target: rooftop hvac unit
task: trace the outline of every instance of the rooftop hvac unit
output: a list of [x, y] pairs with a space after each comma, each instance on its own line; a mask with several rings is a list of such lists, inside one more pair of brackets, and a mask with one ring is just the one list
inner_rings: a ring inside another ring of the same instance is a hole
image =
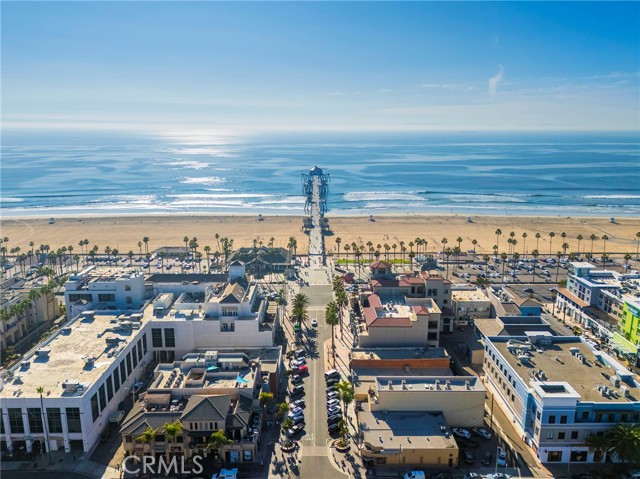
[[24, 360], [26, 361], [21, 361], [21, 369], [24, 370], [28, 369], [30, 366], [30, 361], [28, 361]]
[[568, 351], [570, 351], [572, 355], [576, 355], [579, 351], [579, 348], [577, 347], [572, 347], [568, 349], [570, 350]]
[[47, 348], [41, 348], [36, 350], [36, 356], [40, 358], [48, 358], [49, 355], [51, 351], [51, 349]]
[[393, 388], [393, 384], [391, 380], [388, 380], [388, 387], [391, 391]]
[[613, 375], [611, 375], [609, 380], [612, 386], [613, 385], [615, 387], [619, 387], [620, 385], [620, 380], [617, 376]]
[[85, 366], [86, 367], [92, 367], [95, 363], [95, 358], [91, 356], [85, 356], [81, 359], [83, 359]]
[[620, 392], [623, 397], [628, 397], [630, 396], [630, 392], [628, 387], [623, 385], [624, 386], [620, 386]]
[[75, 380], [64, 380], [62, 384], [63, 390], [67, 392], [73, 392], [77, 391], [80, 387], [79, 381]]
[[446, 390], [450, 390], [451, 389], [450, 382], [448, 379], [445, 383], [445, 388]]
[[119, 342], [119, 338], [113, 337], [109, 337], [105, 338], [106, 345], [117, 345]]
[[404, 379], [401, 381], [402, 389], [407, 389], [406, 379], [405, 381]]
[[65, 327], [61, 328], [61, 333], [64, 335], [69, 335], [71, 332], [71, 328], [69, 327]]

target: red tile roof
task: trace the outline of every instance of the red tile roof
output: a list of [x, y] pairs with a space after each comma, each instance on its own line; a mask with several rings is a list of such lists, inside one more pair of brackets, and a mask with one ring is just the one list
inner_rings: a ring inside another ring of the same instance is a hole
[[371, 269], [389, 269], [393, 266], [391, 264], [383, 261], [377, 261], [373, 263], [370, 266]]

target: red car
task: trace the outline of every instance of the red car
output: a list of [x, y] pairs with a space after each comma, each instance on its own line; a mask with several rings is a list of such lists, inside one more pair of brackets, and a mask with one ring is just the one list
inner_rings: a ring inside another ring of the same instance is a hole
[[297, 368], [293, 368], [295, 369], [293, 370], [299, 374], [308, 374], [309, 370], [307, 365], [303, 365]]

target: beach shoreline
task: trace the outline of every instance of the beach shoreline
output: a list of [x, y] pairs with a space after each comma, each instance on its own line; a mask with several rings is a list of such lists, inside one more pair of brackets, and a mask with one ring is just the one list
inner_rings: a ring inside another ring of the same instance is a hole
[[[510, 216], [443, 214], [374, 214], [375, 221], [369, 221], [369, 213], [361, 215], [328, 215], [330, 230], [325, 239], [327, 253], [337, 252], [336, 238], [341, 238], [341, 253], [347, 244], [365, 245], [365, 253], [369, 252], [367, 244], [397, 246], [397, 254], [401, 251], [400, 241], [404, 241], [406, 252], [411, 251], [409, 243], [421, 238], [427, 240], [427, 252], [441, 251], [442, 238], [448, 238], [447, 246], [454, 248], [459, 237], [462, 252], [473, 248], [472, 241], [477, 240], [475, 248], [478, 254], [492, 254], [494, 244], [498, 243], [500, 252], [507, 252], [509, 235], [514, 231], [515, 251], [521, 254], [529, 254], [537, 246], [541, 254], [556, 254], [565, 242], [569, 245], [567, 252], [577, 252], [577, 236], [581, 234], [580, 252], [591, 251], [590, 235], [594, 234], [599, 238], [593, 244], [594, 255], [606, 248], [607, 253], [635, 253], [637, 245], [636, 233], [640, 231], [640, 219], [624, 217], [617, 218], [614, 224], [609, 218], [565, 216]], [[234, 248], [252, 245], [254, 239], [266, 245], [273, 239], [274, 246], [287, 248], [290, 236], [297, 239], [297, 254], [307, 253], [307, 235], [302, 232], [303, 215], [264, 215], [264, 221], [258, 221], [257, 214], [236, 214], [178, 213], [139, 215], [127, 214], [71, 215], [57, 216], [54, 224], [49, 224], [49, 217], [3, 218], [0, 222], [3, 237], [9, 237], [8, 248], [20, 247], [20, 253], [31, 250], [29, 243], [33, 241], [35, 250], [42, 244], [48, 244], [54, 250], [63, 246], [74, 246], [74, 253], [80, 252], [79, 241], [88, 239], [91, 247], [97, 244], [101, 253], [106, 246], [118, 249], [121, 254], [140, 251], [138, 243], [148, 236], [150, 251], [162, 246], [183, 246], [185, 236], [198, 238], [201, 251], [207, 244], [215, 252], [220, 237], [234, 238]], [[495, 233], [498, 228], [503, 232], [498, 238]], [[605, 234], [609, 238], [604, 245], [602, 238]], [[540, 233], [541, 237], [536, 242], [535, 233]], [[561, 237], [561, 232], [566, 232], [566, 239]], [[552, 239], [549, 235], [550, 231], [556, 234]]]

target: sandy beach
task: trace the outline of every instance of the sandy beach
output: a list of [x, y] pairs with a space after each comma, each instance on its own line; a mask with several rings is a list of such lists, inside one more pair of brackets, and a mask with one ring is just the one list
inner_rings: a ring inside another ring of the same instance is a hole
[[[611, 253], [636, 252], [636, 234], [640, 229], [640, 219], [621, 218], [612, 223], [607, 218], [487, 216], [473, 216], [471, 224], [465, 216], [432, 215], [376, 216], [373, 223], [367, 217], [328, 216], [332, 232], [326, 238], [327, 252], [336, 251], [336, 237], [341, 239], [341, 252], [345, 245], [353, 242], [366, 245], [370, 240], [374, 245], [397, 244], [400, 253], [399, 241], [404, 241], [408, 252], [410, 243], [418, 237], [426, 240], [428, 251], [440, 251], [442, 238], [447, 237], [449, 247], [457, 246], [456, 239], [462, 237], [461, 248], [465, 251], [472, 248], [472, 240], [477, 240], [477, 253], [491, 253], [496, 240], [496, 229], [502, 229], [502, 235], [499, 239], [500, 251], [507, 251], [509, 234], [513, 231], [517, 240], [516, 251], [522, 254], [526, 250], [522, 233], [527, 232], [526, 251], [530, 252], [536, 248], [536, 232], [541, 234], [538, 247], [541, 254], [548, 254], [550, 245], [549, 232], [555, 232], [552, 247], [553, 254], [560, 250], [563, 240], [560, 233], [567, 232], [565, 241], [570, 245], [568, 251], [576, 251], [578, 246], [577, 235], [583, 235], [579, 250], [588, 252], [591, 248], [590, 236], [594, 234], [600, 238], [607, 234], [606, 251]], [[138, 244], [145, 236], [149, 237], [149, 251], [162, 246], [184, 246], [183, 236], [197, 237], [201, 249], [208, 244], [214, 252], [218, 246], [215, 236], [233, 238], [235, 247], [252, 245], [254, 238], [266, 244], [274, 237], [274, 245], [286, 247], [291, 235], [297, 239], [299, 255], [307, 251], [308, 238], [301, 230], [302, 216], [266, 216], [263, 222], [258, 222], [255, 216], [176, 215], [172, 216], [71, 217], [58, 219], [51, 225], [47, 219], [5, 219], [1, 221], [2, 236], [9, 238], [8, 248], [20, 247], [23, 253], [30, 249], [29, 243], [33, 242], [36, 249], [42, 244], [48, 244], [54, 250], [63, 246], [74, 245], [74, 252], [79, 252], [78, 242], [86, 238], [91, 246], [98, 245], [101, 253], [107, 245], [123, 254], [131, 250], [138, 253]], [[594, 252], [602, 252], [603, 240], [596, 240], [594, 244]]]

